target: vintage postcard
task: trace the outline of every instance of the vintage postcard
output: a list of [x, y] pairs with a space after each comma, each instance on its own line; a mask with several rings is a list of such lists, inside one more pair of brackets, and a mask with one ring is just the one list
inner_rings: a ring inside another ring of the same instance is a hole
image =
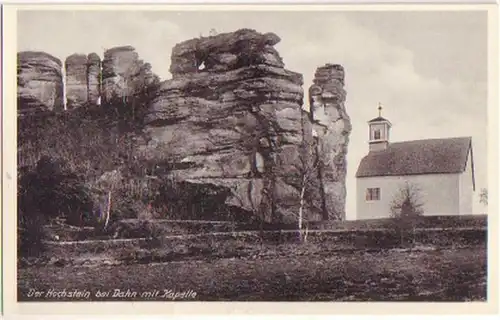
[[345, 6], [335, 5], [150, 5], [6, 5], [3, 9], [3, 259], [4, 311], [9, 314], [64, 313], [282, 313], [332, 314], [337, 313], [498, 313], [497, 209], [498, 143], [498, 13], [495, 5], [397, 5]]

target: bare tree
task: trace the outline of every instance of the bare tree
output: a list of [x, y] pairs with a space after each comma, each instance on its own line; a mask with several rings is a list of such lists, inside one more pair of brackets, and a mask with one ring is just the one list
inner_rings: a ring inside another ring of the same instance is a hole
[[404, 245], [404, 241], [405, 235], [409, 233], [411, 236], [411, 241], [414, 242], [415, 238], [415, 229], [420, 217], [422, 216], [424, 212], [423, 207], [424, 205], [420, 197], [420, 190], [417, 185], [406, 181], [403, 186], [402, 185], [392, 201], [390, 207], [393, 226], [399, 234], [400, 236], [401, 245]]
[[[307, 242], [308, 227], [307, 224], [308, 219], [304, 216], [306, 204], [308, 201], [307, 194], [313, 187], [314, 178], [317, 177], [319, 163], [317, 157], [314, 157], [313, 150], [310, 146], [305, 143], [303, 143], [300, 151], [299, 160], [296, 166], [299, 172], [300, 182], [299, 188], [300, 188], [298, 217], [298, 228], [301, 242]], [[304, 228], [304, 221], [305, 223], [305, 231]]]
[[120, 172], [117, 170], [112, 170], [114, 171], [107, 172], [102, 175], [95, 184], [94, 188], [102, 194], [103, 192], [107, 195], [104, 197], [100, 197], [99, 202], [98, 214], [97, 221], [98, 225], [104, 232], [108, 226], [110, 220], [111, 214], [111, 207], [112, 193], [117, 185], [122, 179]]

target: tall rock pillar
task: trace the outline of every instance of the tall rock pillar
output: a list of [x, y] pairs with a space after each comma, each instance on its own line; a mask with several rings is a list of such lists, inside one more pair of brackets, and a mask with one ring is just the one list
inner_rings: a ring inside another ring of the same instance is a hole
[[101, 59], [96, 53], [92, 53], [87, 56], [88, 67], [87, 65], [87, 82], [88, 94], [87, 99], [90, 104], [97, 104], [101, 93]]
[[327, 64], [318, 68], [315, 74], [314, 83], [309, 89], [310, 111], [313, 124], [313, 134], [315, 141], [315, 155], [317, 163], [318, 178], [322, 216], [324, 220], [345, 220], [346, 176], [346, 157], [351, 127], [351, 122], [344, 105], [346, 94], [344, 87], [344, 69], [341, 65]]
[[86, 104], [88, 100], [87, 73], [87, 55], [83, 54], [73, 54], [66, 58], [65, 64], [66, 74], [66, 91], [67, 109], [72, 109], [81, 107]]
[[103, 103], [111, 103], [114, 101], [124, 101], [159, 82], [158, 76], [153, 73], [151, 69], [151, 65], [139, 59], [139, 55], [134, 47], [130, 46], [121, 46], [108, 49], [104, 53], [102, 64], [101, 98]]

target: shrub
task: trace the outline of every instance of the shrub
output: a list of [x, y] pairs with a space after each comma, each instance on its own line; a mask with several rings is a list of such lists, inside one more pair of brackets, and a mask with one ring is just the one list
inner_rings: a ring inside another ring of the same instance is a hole
[[405, 184], [400, 188], [398, 193], [395, 196], [391, 204], [391, 214], [392, 220], [389, 226], [400, 236], [400, 245], [405, 245], [408, 240], [413, 243], [415, 239], [415, 230], [420, 221], [423, 214], [423, 204], [420, 199], [420, 190], [416, 185], [405, 181]]
[[[146, 173], [136, 168], [144, 168], [145, 160], [136, 152], [142, 138], [142, 121], [149, 97], [154, 91], [154, 85], [143, 89], [138, 95], [129, 98], [125, 105], [122, 100], [108, 103], [102, 106], [87, 105], [79, 108], [59, 113], [42, 113], [35, 115], [18, 117], [18, 162], [20, 170], [33, 171], [41, 158], [56, 159], [61, 160], [68, 171], [72, 173], [94, 194], [93, 185], [103, 174], [116, 170], [120, 172], [123, 176], [113, 194], [112, 218], [129, 218], [136, 217], [143, 207], [152, 201], [155, 188], [145, 178]], [[60, 209], [64, 212], [63, 202], [59, 201], [53, 203], [51, 210], [58, 216]], [[81, 187], [68, 181], [68, 185], [60, 187], [67, 190]], [[34, 187], [30, 192], [38, 192]], [[77, 200], [66, 199], [71, 203]], [[78, 222], [78, 217], [70, 217], [75, 218], [74, 222]], [[100, 190], [107, 194], [109, 190]], [[76, 194], [74, 189], [70, 194]], [[38, 194], [35, 198], [41, 198]]]
[[93, 204], [90, 192], [86, 186], [83, 178], [70, 170], [64, 161], [44, 156], [37, 163], [35, 169], [20, 176], [18, 186], [18, 196], [19, 212], [23, 212], [26, 219], [35, 213], [47, 218], [54, 218], [59, 216], [63, 216], [67, 217], [69, 221], [77, 222], [84, 218], [79, 214], [83, 212], [89, 215], [92, 211]]
[[[207, 184], [199, 184], [183, 181], [179, 182], [168, 179], [160, 187], [154, 201], [153, 205], [158, 208], [167, 205], [163, 210], [168, 210], [167, 217], [171, 219], [216, 220], [231, 220], [234, 213], [228, 207], [225, 202], [230, 193], [230, 189], [206, 183]], [[241, 218], [246, 215], [240, 215]]]
[[63, 161], [44, 156], [37, 163], [33, 170], [20, 170], [18, 182], [18, 235], [19, 243], [18, 248], [20, 255], [35, 255], [43, 250], [43, 240], [48, 236], [42, 227], [48, 220], [61, 216], [66, 216], [69, 221], [80, 222], [84, 217], [79, 213], [83, 212], [91, 216], [93, 205], [91, 196], [82, 178], [70, 170]]

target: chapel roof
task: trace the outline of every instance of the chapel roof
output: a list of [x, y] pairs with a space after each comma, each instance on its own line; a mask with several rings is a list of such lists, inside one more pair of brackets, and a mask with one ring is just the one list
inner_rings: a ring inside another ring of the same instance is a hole
[[471, 151], [472, 141], [471, 137], [456, 137], [452, 138], [428, 139], [390, 143], [385, 150], [371, 151], [361, 160], [355, 177], [391, 176], [427, 174], [448, 173], [456, 173], [463, 172], [466, 168], [469, 151]]

